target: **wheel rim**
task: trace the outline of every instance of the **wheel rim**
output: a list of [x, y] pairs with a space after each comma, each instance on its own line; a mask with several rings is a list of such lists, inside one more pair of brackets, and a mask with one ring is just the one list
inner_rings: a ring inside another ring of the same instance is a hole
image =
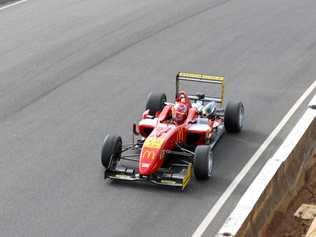
[[242, 128], [243, 127], [244, 115], [244, 110], [243, 106], [240, 106], [239, 113], [239, 127]]
[[212, 154], [210, 150], [208, 157], [209, 155], [208, 164], [208, 177], [210, 177], [212, 173], [213, 165], [213, 163]]
[[115, 169], [119, 160], [120, 160], [122, 147], [122, 143], [120, 142], [119, 141], [118, 150], [114, 153], [112, 155], [112, 160], [111, 158], [112, 168]]

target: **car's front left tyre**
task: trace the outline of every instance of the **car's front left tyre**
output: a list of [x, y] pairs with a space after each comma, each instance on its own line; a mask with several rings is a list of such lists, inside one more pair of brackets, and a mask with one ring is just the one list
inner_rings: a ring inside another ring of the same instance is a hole
[[213, 167], [213, 153], [210, 146], [208, 145], [198, 145], [195, 150], [194, 170], [195, 177], [199, 180], [205, 180], [209, 179], [212, 175]]

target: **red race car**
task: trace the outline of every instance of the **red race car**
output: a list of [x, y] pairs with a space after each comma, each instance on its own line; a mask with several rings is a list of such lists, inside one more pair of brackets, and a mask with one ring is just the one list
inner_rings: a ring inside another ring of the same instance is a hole
[[[212, 175], [213, 163], [213, 155], [212, 150], [223, 134], [225, 130], [232, 133], [236, 133], [240, 132], [243, 126], [244, 114], [244, 107], [241, 102], [235, 103], [229, 102], [224, 110], [222, 107], [224, 90], [224, 77], [180, 72], [176, 78], [176, 97], [174, 103], [167, 102], [166, 95], [162, 93], [151, 93], [148, 97], [146, 108], [139, 123], [133, 125], [133, 143], [124, 145], [123, 146], [121, 136], [107, 135], [104, 140], [101, 157], [102, 164], [105, 169], [105, 179], [133, 181], [140, 181], [163, 185], [179, 187], [183, 189], [188, 185], [192, 177], [193, 171], [197, 180], [203, 180], [207, 179]], [[180, 81], [198, 82], [219, 85], [221, 89], [220, 97], [210, 97], [203, 94], [189, 95], [184, 91], [179, 91]], [[129, 164], [134, 161], [136, 165]], [[135, 140], [135, 135], [139, 138]]]

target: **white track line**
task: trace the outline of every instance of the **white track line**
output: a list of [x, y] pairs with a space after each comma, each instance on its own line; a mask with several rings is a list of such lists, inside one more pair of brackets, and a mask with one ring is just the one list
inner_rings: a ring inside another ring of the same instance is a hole
[[20, 0], [20, 1], [9, 4], [2, 7], [0, 7], [0, 11], [8, 8], [13, 6], [29, 1], [27, 0]]
[[312, 92], [316, 87], [316, 79], [309, 87], [296, 102], [275, 128], [258, 149], [239, 173], [225, 191], [210, 210], [207, 215], [195, 231], [192, 236], [195, 237], [200, 237], [205, 231], [209, 225], [213, 220], [222, 207], [241, 181], [246, 175], [262, 154], [281, 130], [303, 102]]

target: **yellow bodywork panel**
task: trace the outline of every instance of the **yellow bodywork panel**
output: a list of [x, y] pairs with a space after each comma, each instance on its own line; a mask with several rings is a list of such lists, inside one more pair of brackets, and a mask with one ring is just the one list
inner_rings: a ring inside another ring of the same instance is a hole
[[145, 141], [143, 146], [149, 148], [160, 148], [163, 143], [163, 139], [154, 137], [148, 137]]
[[188, 167], [187, 172], [183, 180], [182, 187], [183, 190], [189, 183], [192, 177], [192, 164], [190, 163]]

